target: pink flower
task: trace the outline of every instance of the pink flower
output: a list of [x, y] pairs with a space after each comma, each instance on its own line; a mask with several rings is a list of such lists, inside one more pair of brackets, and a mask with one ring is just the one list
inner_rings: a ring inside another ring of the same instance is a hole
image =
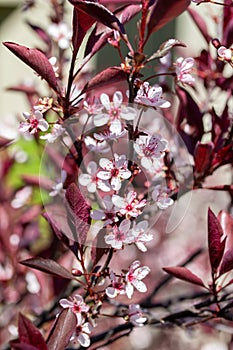
[[152, 198], [156, 203], [159, 209], [163, 210], [166, 209], [174, 203], [173, 199], [169, 198], [168, 194], [167, 193], [167, 189], [165, 188], [161, 188], [161, 186], [160, 185], [156, 185], [152, 193]]
[[59, 301], [60, 305], [64, 308], [71, 308], [72, 311], [76, 314], [87, 313], [89, 309], [89, 306], [86, 304], [81, 296], [77, 294], [73, 297], [70, 297], [70, 301], [69, 299], [62, 299]]
[[147, 276], [150, 271], [150, 268], [146, 266], [140, 267], [141, 264], [140, 261], [135, 261], [130, 265], [129, 270], [125, 277], [126, 283], [126, 293], [129, 299], [132, 297], [134, 290], [135, 287], [138, 291], [143, 293], [147, 291], [147, 288], [144, 282], [140, 281], [143, 279]]
[[88, 191], [93, 194], [96, 190], [98, 179], [97, 175], [98, 171], [97, 165], [94, 161], [90, 161], [87, 166], [86, 171], [87, 169], [88, 174], [81, 174], [79, 177], [79, 182], [82, 186], [86, 186]]
[[137, 95], [135, 99], [135, 102], [148, 106], [155, 107], [166, 108], [170, 107], [171, 103], [163, 99], [162, 98], [162, 88], [158, 86], [155, 86], [151, 87], [148, 82], [144, 82], [140, 87], [137, 93]]
[[146, 317], [143, 317], [143, 313], [140, 307], [140, 305], [136, 304], [130, 304], [129, 306], [128, 313], [129, 321], [135, 326], [143, 326], [147, 319]]
[[70, 29], [68, 27], [66, 23], [61, 22], [59, 23], [53, 23], [49, 25], [48, 29], [48, 33], [52, 38], [55, 42], [57, 42], [59, 47], [64, 50], [65, 49], [67, 49], [70, 45], [70, 41], [72, 37], [72, 33]]
[[192, 84], [195, 80], [190, 73], [194, 64], [194, 59], [191, 57], [186, 58], [184, 59], [183, 57], [179, 57], [176, 62], [176, 69], [177, 81], [179, 81], [185, 84]]
[[131, 191], [127, 194], [126, 198], [121, 197], [117, 195], [113, 195], [112, 198], [113, 204], [120, 209], [121, 210], [119, 210], [121, 214], [126, 216], [126, 218], [135, 217], [136, 217], [142, 213], [142, 208], [144, 208], [146, 204], [146, 200], [145, 199], [141, 200], [141, 201], [137, 199], [137, 193], [133, 191]]
[[44, 132], [48, 130], [49, 126], [49, 125], [45, 119], [44, 119], [43, 115], [40, 111], [36, 111], [32, 113], [26, 113], [28, 112], [23, 113], [23, 115], [26, 120], [26, 122], [22, 122], [20, 125], [19, 130], [22, 132], [29, 132], [30, 134], [34, 134], [40, 130]]
[[[101, 158], [99, 162], [100, 167], [104, 170], [99, 171], [97, 175], [100, 179], [105, 181], [109, 181], [111, 188], [115, 191], [119, 190], [121, 187], [121, 182], [126, 179], [130, 178], [132, 174], [131, 173], [128, 169], [128, 162], [125, 155], [120, 155], [119, 157], [116, 153], [113, 158], [115, 159], [110, 160], [106, 158]], [[99, 188], [104, 191], [104, 189], [100, 187]]]
[[162, 139], [161, 135], [156, 134], [152, 136], [148, 135], [149, 136], [140, 136], [136, 141], [136, 143], [134, 143], [134, 149], [138, 155], [141, 159], [141, 165], [146, 168], [149, 169], [154, 167], [154, 160], [162, 158], [167, 147], [167, 141], [164, 139]]
[[122, 221], [119, 226], [115, 225], [113, 226], [112, 230], [113, 231], [106, 235], [105, 236], [105, 242], [110, 245], [112, 246], [110, 247], [117, 249], [121, 249], [127, 238], [127, 235], [129, 231], [131, 224], [130, 220], [125, 219], [125, 220]]
[[107, 153], [110, 149], [110, 148], [106, 141], [102, 140], [101, 141], [103, 142], [99, 142], [97, 141], [93, 138], [89, 136], [86, 136], [84, 140], [86, 147], [91, 151], [99, 153]]
[[226, 47], [222, 46], [220, 47], [219, 47], [217, 51], [219, 58], [220, 58], [227, 61], [231, 61], [232, 59], [232, 54], [233, 56], [232, 49], [229, 48], [228, 50]]
[[145, 220], [143, 220], [133, 226], [133, 227], [130, 231], [128, 237], [130, 243], [135, 243], [135, 244], [139, 250], [143, 251], [141, 252], [146, 252], [147, 250], [145, 243], [150, 241], [153, 239], [153, 235], [151, 234], [146, 233], [146, 232], [148, 229], [148, 222]]
[[112, 201], [111, 197], [107, 195], [108, 196], [104, 196], [103, 199], [102, 206], [105, 208], [101, 209], [97, 209], [92, 211], [90, 215], [92, 219], [96, 220], [100, 220], [104, 221], [104, 226], [111, 224], [114, 222], [116, 222], [119, 220], [116, 215], [117, 210], [116, 209], [113, 204]]
[[52, 143], [56, 141], [58, 137], [59, 137], [65, 132], [65, 128], [64, 128], [59, 124], [55, 124], [52, 129], [51, 133], [49, 133], [45, 135], [40, 136], [40, 138], [47, 141], [48, 143]]
[[111, 286], [107, 287], [106, 290], [106, 295], [110, 298], [114, 298], [118, 295], [123, 295], [126, 293], [125, 289], [125, 285], [122, 281], [122, 277], [117, 278], [115, 274], [112, 271], [110, 274], [111, 284]]
[[100, 100], [102, 104], [107, 112], [108, 113], [104, 113], [96, 115], [95, 115], [93, 120], [96, 127], [97, 126], [102, 126], [107, 124], [108, 122], [110, 125], [110, 132], [118, 134], [123, 128], [123, 127], [121, 119], [126, 120], [134, 120], [135, 116], [136, 116], [136, 112], [134, 108], [125, 106], [123, 104], [123, 97], [121, 92], [120, 91], [116, 91], [113, 96], [113, 100], [111, 103], [108, 95], [104, 93], [100, 95]]
[[89, 334], [91, 333], [92, 329], [92, 328], [89, 322], [84, 322], [83, 318], [82, 318], [81, 314], [77, 314], [77, 327], [74, 335], [72, 336], [71, 340], [75, 341], [77, 340], [80, 344], [81, 346], [85, 347], [89, 347], [90, 345], [90, 339]]

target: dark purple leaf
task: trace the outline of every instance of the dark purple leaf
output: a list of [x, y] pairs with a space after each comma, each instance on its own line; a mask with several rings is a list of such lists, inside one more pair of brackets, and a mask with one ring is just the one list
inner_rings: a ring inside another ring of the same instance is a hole
[[186, 10], [190, 3], [190, 0], [157, 0], [153, 6], [151, 6], [151, 7], [148, 18], [147, 27], [148, 33], [147, 31], [147, 36], [146, 41], [147, 41], [150, 35], [161, 28], [173, 19], [180, 15], [180, 14]]
[[66, 198], [68, 206], [67, 211], [69, 223], [74, 236], [73, 239], [82, 245], [85, 243], [87, 235], [90, 225], [90, 207], [82, 195], [76, 184], [72, 182], [66, 191]]
[[177, 278], [193, 284], [199, 285], [200, 286], [205, 287], [204, 283], [203, 282], [199, 277], [194, 274], [188, 269], [185, 267], [166, 267], [162, 269], [169, 274]]
[[67, 214], [65, 211], [64, 207], [61, 208], [57, 206], [53, 205], [46, 208], [46, 212], [43, 215], [50, 225], [53, 232], [63, 244], [69, 248], [75, 255], [77, 258], [78, 250], [78, 244], [69, 238], [72, 236], [72, 232], [71, 232], [67, 222]]
[[52, 187], [54, 183], [49, 179], [38, 175], [22, 175], [22, 180], [28, 185], [37, 186], [42, 188], [46, 190], [51, 190]]
[[215, 145], [211, 142], [204, 144], [198, 142], [195, 148], [194, 152], [195, 172], [196, 173], [199, 175], [204, 175], [209, 169], [212, 161], [213, 155], [212, 157], [214, 146]]
[[28, 21], [26, 21], [27, 25], [29, 25], [29, 26], [42, 40], [50, 46], [51, 44], [51, 40], [47, 33], [40, 27], [33, 24]]
[[197, 26], [207, 43], [208, 45], [212, 38], [208, 33], [208, 31], [206, 23], [202, 17], [200, 16], [198, 12], [190, 8], [189, 7], [188, 11], [191, 17]]
[[88, 14], [80, 11], [78, 8], [74, 7], [73, 14], [73, 32], [72, 41], [73, 47], [75, 52], [78, 52], [78, 50], [88, 30], [95, 22], [95, 20]]
[[41, 258], [37, 258], [30, 258], [19, 262], [21, 263], [21, 264], [31, 268], [33, 268], [47, 273], [53, 275], [67, 279], [74, 279], [74, 276], [65, 268], [56, 262], [54, 260]]
[[7, 88], [7, 91], [11, 91], [20, 92], [24, 93], [28, 95], [38, 95], [38, 92], [34, 86], [32, 86], [24, 84], [21, 84], [17, 85], [11, 86]]
[[75, 8], [82, 12], [83, 12], [89, 16], [93, 17], [95, 20], [103, 24], [112, 29], [114, 29], [118, 31], [123, 35], [126, 33], [122, 24], [114, 14], [101, 4], [89, 1], [75, 0], [69, 0], [70, 3], [75, 6]]
[[20, 343], [24, 343], [35, 346], [36, 349], [41, 350], [46, 350], [48, 349], [46, 344], [40, 332], [28, 318], [21, 314], [19, 314], [18, 324], [18, 328], [19, 336]]
[[[108, 38], [112, 35], [112, 30], [103, 26], [101, 23], [97, 23], [95, 27], [91, 33], [88, 39], [85, 51], [85, 56], [89, 55], [87, 58], [88, 60], [97, 52], [108, 42]], [[135, 15], [139, 13], [141, 9], [141, 5], [127, 5], [115, 11], [114, 14], [118, 17], [122, 24], [124, 24], [131, 20]]]
[[209, 257], [212, 270], [213, 273], [217, 273], [216, 272], [222, 259], [225, 247], [226, 240], [226, 236], [223, 240], [223, 231], [221, 226], [217, 218], [210, 208], [208, 210], [208, 241]]
[[9, 145], [11, 141], [12, 143], [12, 140], [7, 139], [1, 136], [0, 137], [0, 148], [4, 148], [8, 145]]
[[126, 74], [121, 68], [117, 67], [109, 67], [98, 74], [87, 83], [84, 88], [82, 92], [82, 93], [87, 92], [94, 89], [98, 87], [99, 88], [105, 85], [111, 84], [117, 82], [123, 81], [127, 79], [127, 75]]
[[26, 344], [28, 343], [20, 342], [20, 340], [14, 340], [10, 342], [11, 348], [11, 350], [38, 350], [38, 348], [32, 345]]
[[5, 42], [4, 45], [13, 53], [26, 64], [32, 68], [36, 73], [44, 79], [45, 79], [52, 89], [53, 89], [57, 92], [59, 92], [59, 88], [57, 83], [57, 79], [55, 75], [55, 73], [51, 64], [48, 59], [42, 52], [37, 49], [31, 48], [33, 49], [11, 42]]
[[227, 250], [223, 257], [220, 267], [219, 275], [221, 275], [227, 272], [228, 272], [233, 269], [233, 246], [232, 249]]
[[109, 247], [106, 243], [104, 238], [106, 234], [106, 229], [101, 229], [96, 236], [92, 244], [91, 254], [92, 262], [93, 266], [95, 266], [102, 257], [108, 250], [109, 252]]
[[68, 344], [72, 335], [76, 328], [77, 322], [77, 318], [70, 308], [63, 310], [56, 319], [55, 323], [50, 331], [47, 341], [48, 350], [64, 350]]
[[176, 87], [176, 90], [180, 103], [177, 114], [177, 128], [189, 152], [193, 154], [197, 142], [200, 141], [204, 133], [203, 120], [203, 114], [200, 110], [198, 106], [189, 93], [184, 89], [180, 87]]

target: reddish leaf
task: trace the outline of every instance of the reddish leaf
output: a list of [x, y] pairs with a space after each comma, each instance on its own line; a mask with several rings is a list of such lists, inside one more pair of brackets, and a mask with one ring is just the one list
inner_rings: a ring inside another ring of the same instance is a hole
[[11, 348], [13, 350], [38, 350], [38, 348], [32, 345], [26, 344], [28, 343], [21, 342], [18, 340], [14, 340], [10, 342]]
[[56, 320], [49, 334], [47, 341], [48, 350], [64, 350], [68, 344], [72, 335], [76, 328], [77, 323], [77, 319], [76, 315], [72, 312], [72, 310], [68, 308], [63, 310], [56, 319]]
[[190, 8], [189, 7], [188, 11], [191, 17], [197, 26], [207, 43], [208, 45], [211, 40], [212, 39], [210, 35], [209, 36], [208, 31], [206, 23], [202, 17], [200, 16], [198, 12]]
[[92, 262], [93, 266], [95, 266], [105, 253], [109, 250], [109, 246], [106, 243], [104, 238], [106, 234], [106, 229], [101, 229], [97, 234], [94, 240], [92, 245], [91, 254]]
[[159, 49], [146, 60], [148, 62], [152, 60], [160, 58], [168, 54], [168, 53], [172, 48], [176, 46], [180, 46], [184, 47], [187, 46], [178, 40], [176, 39], [169, 39], [160, 45]]
[[217, 218], [210, 208], [209, 207], [208, 214], [208, 239], [209, 257], [212, 270], [213, 273], [217, 273], [216, 272], [222, 259], [225, 247], [226, 237], [222, 240], [223, 236], [223, 231], [221, 226]]
[[37, 95], [39, 94], [35, 87], [33, 86], [28, 85], [24, 84], [19, 84], [17, 85], [11, 86], [7, 88], [7, 91], [21, 92], [26, 94], [27, 95]]
[[0, 137], [0, 148], [3, 148], [10, 144], [11, 141], [12, 143], [12, 140], [7, 139], [1, 136]]
[[[112, 35], [112, 30], [103, 26], [101, 23], [97, 23], [95, 27], [91, 33], [88, 39], [85, 51], [85, 56], [89, 55], [87, 58], [88, 61], [97, 52], [108, 42], [108, 38]], [[135, 15], [139, 13], [141, 9], [141, 5], [127, 5], [115, 11], [114, 14], [118, 17], [122, 24], [124, 24], [130, 21]]]
[[127, 79], [127, 77], [125, 73], [121, 68], [117, 67], [109, 67], [98, 74], [87, 83], [84, 88], [82, 92], [83, 93], [94, 89], [98, 87], [99, 88], [105, 85], [125, 80]]
[[63, 206], [59, 207], [55, 205], [46, 208], [46, 212], [43, 215], [50, 225], [53, 232], [63, 244], [69, 248], [75, 255], [77, 258], [78, 251], [78, 247], [77, 243], [70, 239], [71, 238], [68, 238], [72, 236], [72, 232], [71, 232], [67, 222], [67, 215]]
[[112, 29], [114, 29], [118, 31], [122, 34], [126, 34], [123, 26], [116, 16], [114, 14], [101, 4], [89, 1], [75, 0], [69, 0], [70, 3], [75, 6], [75, 8], [94, 18], [97, 21], [103, 24]]
[[188, 269], [185, 267], [166, 267], [162, 269], [169, 274], [177, 278], [193, 284], [199, 285], [200, 286], [205, 287], [204, 283], [203, 282], [199, 277], [194, 274]]
[[157, 0], [153, 6], [151, 7], [148, 19], [147, 27], [148, 29], [146, 41], [147, 41], [149, 37], [152, 33], [156, 31], [178, 16], [183, 12], [186, 10], [190, 3], [190, 0]]
[[75, 183], [73, 183], [67, 188], [66, 195], [66, 199], [68, 203], [68, 219], [74, 236], [73, 239], [79, 243], [83, 245], [85, 243], [88, 230], [89, 230], [90, 220], [90, 207], [86, 201], [83, 197], [80, 191]]
[[194, 152], [195, 172], [200, 175], [204, 175], [209, 169], [212, 161], [212, 157], [214, 146], [215, 145], [211, 142], [204, 144], [203, 144], [200, 142], [198, 142], [194, 151]]
[[40, 257], [38, 258], [30, 258], [19, 262], [21, 263], [21, 264], [47, 273], [50, 274], [67, 279], [74, 279], [74, 276], [66, 269], [62, 266], [56, 262], [54, 260], [41, 258]]
[[[229, 240], [233, 239], [233, 218], [228, 212], [224, 211], [220, 211], [218, 215], [218, 219], [220, 223], [223, 230], [224, 234], [228, 236], [227, 243], [228, 244], [229, 244]], [[231, 187], [233, 191], [233, 185], [225, 185]], [[233, 243], [233, 241], [231, 242]], [[233, 244], [231, 245], [233, 246]]]
[[177, 115], [177, 128], [187, 147], [189, 152], [193, 154], [197, 143], [202, 137], [204, 133], [203, 120], [203, 114], [200, 110], [197, 104], [193, 99], [191, 95], [184, 89], [180, 87], [176, 87], [177, 95], [180, 101], [180, 103]]
[[42, 28], [37, 26], [33, 24], [28, 21], [25, 22], [30, 26], [30, 27], [43, 41], [49, 45], [51, 45], [51, 40], [47, 33]]
[[228, 272], [233, 269], [233, 249], [229, 249], [231, 250], [227, 250], [223, 257], [222, 262], [220, 268], [219, 275], [221, 275], [227, 272]]
[[36, 186], [40, 187], [46, 190], [51, 190], [52, 187], [54, 183], [49, 179], [41, 176], [35, 175], [22, 175], [22, 177], [21, 177], [24, 182], [29, 185]]
[[95, 21], [89, 14], [82, 12], [77, 8], [74, 7], [73, 14], [73, 32], [72, 41], [73, 47], [75, 52], [77, 52], [89, 28], [93, 25]]
[[20, 343], [24, 343], [35, 346], [36, 349], [41, 350], [47, 350], [47, 346], [40, 332], [34, 325], [30, 320], [21, 314], [19, 314], [18, 324], [18, 328], [19, 336]]
[[57, 92], [59, 92], [59, 88], [58, 88], [56, 76], [52, 66], [48, 59], [42, 52], [37, 49], [33, 49], [11, 42], [5, 42], [4, 45], [13, 53], [26, 64], [32, 68], [36, 73], [44, 79], [45, 79], [52, 89], [53, 89]]

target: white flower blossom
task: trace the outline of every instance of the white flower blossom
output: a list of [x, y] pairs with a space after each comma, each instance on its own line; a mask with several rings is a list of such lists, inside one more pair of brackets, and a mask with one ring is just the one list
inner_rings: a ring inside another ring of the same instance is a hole
[[147, 234], [148, 226], [148, 221], [144, 220], [136, 224], [135, 223], [133, 227], [129, 232], [128, 237], [127, 237], [130, 243], [135, 243], [135, 244], [140, 251], [145, 252], [147, 251], [145, 244], [153, 239], [153, 235], [148, 233]]
[[129, 270], [125, 277], [126, 283], [126, 293], [129, 299], [131, 299], [134, 291], [134, 288], [143, 293], [147, 291], [147, 288], [145, 284], [142, 280], [143, 279], [147, 276], [151, 269], [147, 266], [140, 267], [141, 264], [139, 260], [135, 261], [130, 265]]
[[163, 210], [166, 209], [174, 203], [173, 199], [169, 198], [168, 194], [167, 193], [167, 189], [165, 188], [161, 188], [161, 186], [160, 185], [156, 185], [152, 193], [152, 198], [156, 203], [159, 209]]
[[85, 347], [89, 347], [90, 345], [90, 338], [89, 334], [91, 333], [92, 329], [92, 328], [89, 322], [85, 322], [80, 313], [78, 313], [77, 316], [77, 325], [75, 333], [72, 337], [71, 340], [79, 342], [81, 346]]
[[48, 133], [45, 135], [40, 136], [40, 137], [42, 140], [46, 140], [48, 143], [52, 143], [56, 141], [58, 137], [59, 137], [65, 132], [65, 128], [61, 127], [63, 126], [59, 124], [54, 124], [54, 125], [50, 133]]
[[44, 120], [43, 114], [39, 111], [35, 110], [37, 111], [31, 113], [25, 112], [24, 111], [23, 115], [26, 121], [25, 122], [21, 122], [20, 125], [19, 130], [22, 132], [29, 132], [30, 134], [34, 134], [40, 130], [43, 132], [47, 131], [49, 127], [49, 125], [45, 119]]
[[147, 319], [146, 317], [143, 317], [143, 313], [141, 309], [139, 304], [130, 304], [128, 308], [128, 313], [129, 321], [135, 326], [139, 326], [139, 327], [143, 326]]
[[104, 141], [99, 142], [97, 141], [93, 138], [89, 136], [86, 136], [84, 140], [84, 142], [87, 148], [91, 151], [99, 153], [105, 153], [109, 151], [110, 149], [110, 148], [106, 141], [102, 140]]
[[59, 304], [64, 308], [69, 308], [76, 314], [87, 313], [89, 310], [89, 306], [84, 302], [83, 297], [77, 294], [73, 297], [68, 298], [70, 299], [66, 299], [64, 298], [59, 301]]
[[170, 107], [170, 102], [165, 100], [161, 97], [163, 92], [161, 87], [159, 86], [155, 86], [151, 87], [148, 82], [144, 82], [140, 87], [137, 93], [137, 95], [135, 99], [135, 103], [136, 102], [144, 105], [153, 107], [166, 108]]
[[110, 298], [114, 298], [119, 295], [124, 295], [126, 292], [125, 288], [125, 284], [126, 283], [122, 282], [122, 277], [116, 277], [116, 276], [112, 271], [110, 274], [111, 284], [111, 286], [107, 287], [106, 290], [106, 295]]
[[104, 93], [101, 94], [100, 99], [101, 103], [105, 108], [107, 113], [98, 114], [93, 116], [94, 125], [99, 127], [105, 125], [110, 124], [110, 132], [117, 134], [123, 129], [122, 120], [134, 120], [136, 116], [136, 112], [134, 108], [123, 105], [123, 97], [121, 91], [116, 91], [113, 96], [113, 100], [111, 103], [108, 95]]
[[107, 195], [103, 197], [102, 202], [103, 209], [97, 209], [93, 210], [90, 214], [91, 218], [95, 220], [100, 220], [104, 221], [104, 226], [106, 226], [113, 223], [113, 222], [117, 222], [119, 220], [116, 215], [117, 211], [115, 206], [113, 205], [112, 200], [110, 196]]
[[119, 208], [119, 211], [121, 214], [126, 216], [127, 217], [125, 218], [136, 217], [142, 213], [142, 208], [144, 208], [146, 204], [146, 199], [140, 200], [137, 199], [137, 193], [133, 191], [130, 191], [125, 198], [119, 196], [114, 194], [112, 197], [113, 204], [118, 208]]
[[[121, 187], [121, 182], [126, 179], [130, 178], [131, 174], [131, 173], [128, 169], [128, 162], [125, 155], [119, 155], [115, 154], [114, 159], [110, 160], [106, 158], [101, 158], [99, 162], [100, 167], [104, 170], [99, 171], [97, 175], [101, 180], [105, 181], [109, 181], [111, 188], [116, 191], [120, 189]], [[100, 187], [99, 188], [104, 191], [104, 189]]]
[[112, 248], [116, 249], [120, 249], [124, 246], [123, 245], [127, 239], [127, 235], [129, 231], [131, 224], [130, 220], [125, 219], [125, 220], [122, 221], [119, 226], [115, 225], [113, 227], [109, 233], [104, 237], [107, 244], [111, 245]]
[[86, 168], [87, 172], [87, 174], [81, 174], [79, 177], [79, 182], [82, 186], [86, 186], [88, 191], [91, 193], [93, 193], [96, 191], [98, 179], [97, 175], [98, 171], [98, 169], [97, 165], [94, 161], [90, 161], [87, 166]]
[[183, 57], [179, 57], [176, 61], [176, 69], [177, 81], [179, 81], [185, 84], [192, 84], [195, 80], [191, 74], [190, 73], [193, 67], [194, 63], [194, 59], [191, 57], [189, 57], [184, 59]]
[[62, 22], [58, 23], [53, 23], [49, 25], [48, 29], [48, 33], [52, 38], [55, 42], [57, 42], [59, 47], [64, 50], [65, 49], [66, 49], [70, 46], [70, 42], [72, 37], [72, 32], [69, 28], [66, 23]]
[[158, 159], [162, 158], [164, 155], [164, 151], [166, 150], [168, 142], [164, 139], [162, 139], [161, 135], [156, 134], [152, 136], [148, 135], [143, 136], [145, 135], [139, 137], [134, 144], [134, 149], [138, 155], [141, 159], [141, 165], [146, 168], [149, 169], [153, 167], [157, 167], [156, 164], [152, 164]]
[[233, 52], [231, 48], [228, 49], [224, 46], [220, 46], [217, 51], [219, 58], [220, 58], [227, 61], [231, 61], [233, 57]]

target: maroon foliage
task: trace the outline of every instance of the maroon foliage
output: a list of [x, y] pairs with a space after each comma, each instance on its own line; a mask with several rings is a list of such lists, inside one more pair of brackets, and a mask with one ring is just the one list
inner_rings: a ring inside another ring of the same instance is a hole
[[216, 273], [217, 270], [222, 259], [225, 247], [226, 240], [226, 236], [223, 240], [223, 231], [221, 226], [217, 218], [210, 208], [209, 207], [208, 214], [208, 242], [209, 256], [212, 272], [212, 273]]
[[81, 44], [88, 30], [93, 24], [96, 21], [90, 15], [81, 11], [77, 8], [74, 7], [73, 14], [73, 31], [72, 42], [74, 50], [76, 53], [78, 51]]
[[118, 31], [122, 34], [126, 34], [123, 26], [116, 16], [104, 6], [98, 3], [96, 3], [89, 1], [73, 0], [69, 0], [72, 5], [73, 5], [79, 10], [92, 17], [97, 21], [107, 26], [112, 29], [114, 29]]
[[20, 350], [48, 350], [47, 346], [40, 332], [28, 318], [21, 314], [19, 314], [18, 325], [19, 339], [11, 343], [13, 349]]
[[72, 309], [64, 309], [59, 315], [56, 319], [56, 320], [49, 334], [47, 341], [47, 345], [49, 350], [64, 350], [68, 344], [71, 336], [75, 330], [77, 322], [77, 320], [76, 315], [70, 310]]
[[167, 267], [163, 268], [163, 270], [168, 273], [177, 278], [193, 284], [199, 285], [200, 286], [205, 287], [203, 282], [199, 277], [194, 274], [188, 269], [185, 267]]
[[53, 275], [67, 279], [72, 279], [74, 278], [72, 274], [66, 269], [53, 260], [41, 258], [40, 257], [38, 258], [30, 258], [26, 260], [19, 262], [23, 265], [42, 271], [47, 273]]
[[44, 79], [45, 79], [52, 89], [56, 91], [57, 92], [59, 92], [59, 88], [58, 86], [56, 77], [53, 68], [48, 59], [42, 52], [37, 49], [33, 49], [11, 42], [5, 42], [4, 45], [20, 59], [26, 64], [31, 67], [34, 71]]
[[212, 160], [213, 154], [213, 150], [214, 146], [213, 143], [201, 144], [203, 143], [198, 142], [195, 149], [194, 154], [195, 169], [195, 173], [199, 175], [197, 176], [202, 176], [206, 174], [208, 171], [210, 167]]
[[69, 224], [75, 240], [82, 245], [85, 243], [90, 223], [90, 206], [83, 197], [80, 191], [75, 183], [72, 183], [67, 189], [66, 194], [66, 198], [68, 206], [67, 211]]
[[155, 4], [151, 7], [150, 11], [150, 15], [149, 13], [147, 28], [148, 28], [146, 42], [151, 34], [159, 29], [186, 10], [190, 3], [190, 0], [159, 0], [155, 2]]
[[227, 272], [228, 272], [233, 269], [233, 249], [228, 249], [230, 250], [227, 250], [223, 257], [222, 262], [220, 266], [219, 275], [221, 275]]
[[116, 82], [123, 81], [125, 80], [127, 75], [126, 74], [121, 68], [117, 67], [109, 67], [98, 74], [87, 83], [84, 88], [82, 92], [88, 92], [98, 87], [99, 88], [105, 85], [107, 85]]

